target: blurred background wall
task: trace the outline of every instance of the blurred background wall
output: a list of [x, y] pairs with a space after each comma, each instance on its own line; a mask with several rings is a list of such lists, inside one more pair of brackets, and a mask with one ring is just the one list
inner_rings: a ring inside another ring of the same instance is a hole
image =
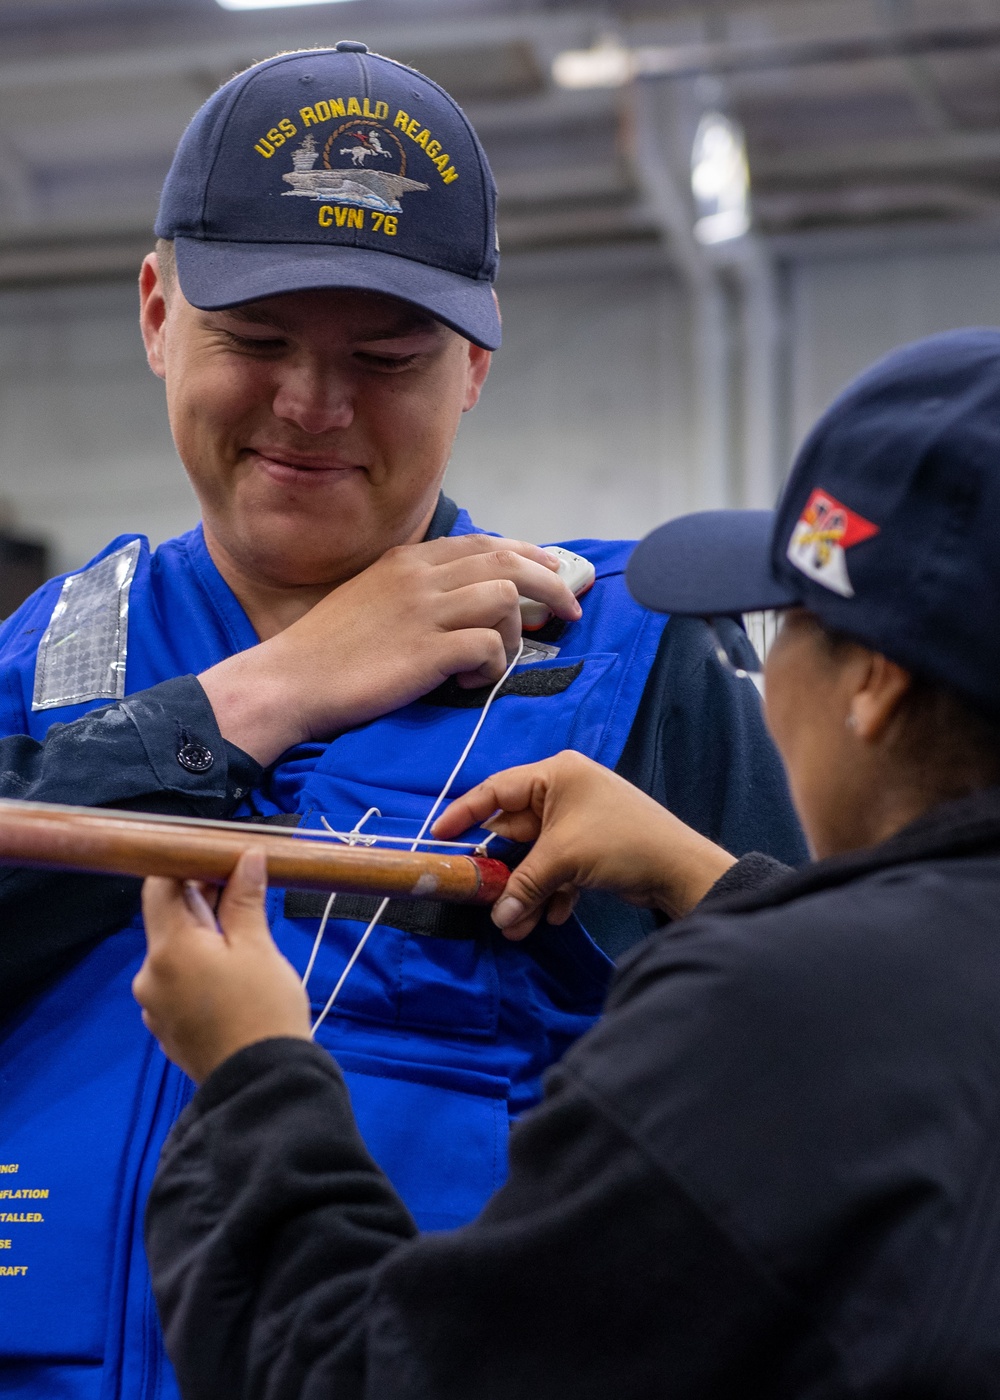
[[894, 345], [951, 326], [1000, 322], [1000, 5], [993, 0], [742, 0], [527, 4], [512, 0], [368, 0], [240, 10], [201, 0], [0, 0], [0, 537], [24, 546], [45, 541], [50, 572], [79, 566], [120, 531], [144, 531], [156, 542], [193, 524], [196, 509], [171, 445], [160, 383], [146, 369], [136, 323], [135, 269], [148, 247], [159, 186], [186, 120], [219, 81], [273, 51], [354, 38], [418, 66], [456, 93], [480, 131], [499, 180], [504, 340], [480, 406], [463, 421], [447, 485], [486, 527], [534, 539], [635, 535], [682, 510], [724, 504], [770, 505], [807, 427], [853, 373]]

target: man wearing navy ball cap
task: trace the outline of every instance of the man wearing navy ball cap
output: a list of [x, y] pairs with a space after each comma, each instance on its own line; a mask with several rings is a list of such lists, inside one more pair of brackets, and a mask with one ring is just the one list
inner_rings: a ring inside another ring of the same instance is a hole
[[[439, 87], [403, 66], [369, 53], [363, 44], [343, 40], [332, 53], [280, 55], [225, 86], [196, 116], [183, 139], [163, 195], [155, 232], [173, 241], [178, 272], [186, 298], [201, 309], [215, 309], [323, 286], [373, 291], [415, 304], [477, 345], [492, 351], [500, 345], [500, 318], [492, 287], [498, 265], [494, 188], [484, 153], [465, 115]], [[255, 194], [252, 222], [248, 224], [247, 192]], [[335, 271], [331, 266], [331, 244], [337, 248]]]
[[[232, 79], [196, 114], [173, 161], [141, 283], [142, 325], [150, 366], [165, 382], [173, 437], [202, 509], [198, 528], [152, 551], [140, 536], [119, 537], [84, 570], [46, 585], [0, 631], [6, 686], [0, 705], [6, 795], [414, 839], [521, 640], [520, 596], [552, 614], [490, 712], [453, 790], [459, 793], [500, 767], [573, 747], [627, 775], [736, 855], [753, 847], [794, 862], [805, 852], [751, 687], [723, 670], [702, 623], [651, 617], [628, 598], [623, 578], [628, 545], [591, 540], [572, 546], [596, 566], [596, 582], [580, 605], [537, 545], [485, 536], [439, 489], [461, 415], [475, 405], [499, 339], [494, 182], [476, 136], [455, 102], [423, 76], [348, 41], [331, 49], [277, 56]], [[48, 1192], [44, 1221], [12, 1225], [11, 1266], [22, 1267], [0, 1313], [0, 1363], [17, 1357], [19, 1395], [90, 1395], [95, 1385], [137, 1397], [173, 1387], [149, 1301], [138, 1223], [159, 1147], [192, 1087], [159, 1053], [136, 1017], [128, 988], [143, 951], [136, 882], [13, 871], [0, 882], [7, 1085], [0, 1113], [0, 1160], [16, 1166], [18, 1186]], [[317, 1036], [339, 1058], [368, 1144], [424, 1228], [468, 1221], [505, 1176], [508, 1121], [539, 1097], [541, 1073], [591, 1024], [602, 1004], [613, 958], [651, 927], [636, 911], [595, 895], [567, 927], [541, 928], [525, 946], [495, 936], [486, 917], [432, 903], [388, 906]], [[320, 1014], [378, 907], [371, 900], [272, 890], [269, 918]]]

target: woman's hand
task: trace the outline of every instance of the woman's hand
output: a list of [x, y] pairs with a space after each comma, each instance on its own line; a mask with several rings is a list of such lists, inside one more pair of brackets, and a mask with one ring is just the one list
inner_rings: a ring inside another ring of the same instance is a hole
[[133, 993], [143, 1009], [143, 1020], [169, 1058], [199, 1084], [224, 1060], [249, 1044], [274, 1037], [310, 1038], [309, 1004], [297, 973], [279, 952], [271, 936], [264, 911], [266, 864], [262, 850], [250, 849], [241, 858], [219, 900], [214, 917], [199, 885], [151, 876], [144, 882], [142, 903], [147, 936], [147, 956], [133, 983]]
[[499, 773], [452, 803], [435, 823], [433, 833], [440, 839], [452, 839], [477, 823], [517, 842], [536, 843], [515, 871], [493, 910], [493, 920], [511, 940], [524, 938], [546, 911], [550, 923], [563, 923], [570, 915], [581, 889], [603, 889], [633, 904], [659, 908], [674, 918], [688, 913], [735, 861], [731, 855], [696, 832], [618, 775], [571, 750], [552, 758]]

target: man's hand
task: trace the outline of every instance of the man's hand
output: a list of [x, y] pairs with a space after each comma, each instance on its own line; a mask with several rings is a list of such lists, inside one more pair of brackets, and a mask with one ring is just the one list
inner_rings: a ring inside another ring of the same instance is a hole
[[576, 620], [581, 607], [557, 573], [558, 563], [542, 549], [529, 543], [471, 535], [394, 547], [363, 572], [334, 589], [302, 618], [276, 636], [211, 668], [199, 677], [215, 713], [223, 736], [266, 765], [294, 743], [325, 738], [409, 704], [453, 675], [470, 688], [498, 680], [517, 648], [521, 632], [518, 594], [543, 602], [559, 618]]
[[264, 914], [265, 858], [261, 849], [250, 849], [242, 856], [219, 900], [216, 920], [198, 885], [151, 876], [144, 882], [142, 903], [147, 936], [147, 956], [133, 983], [133, 993], [143, 1009], [142, 1019], [168, 1056], [198, 1084], [234, 1052], [260, 1040], [285, 1036], [310, 1039], [309, 1003], [296, 972], [275, 946]]
[[509, 939], [523, 939], [546, 912], [550, 922], [560, 924], [570, 916], [581, 889], [605, 889], [636, 905], [658, 907], [674, 918], [688, 913], [735, 861], [731, 855], [690, 828], [621, 777], [573, 751], [565, 751], [552, 758], [499, 773], [450, 804], [431, 830], [438, 839], [452, 839], [477, 823], [517, 842], [536, 843], [514, 872], [493, 910], [493, 920]]

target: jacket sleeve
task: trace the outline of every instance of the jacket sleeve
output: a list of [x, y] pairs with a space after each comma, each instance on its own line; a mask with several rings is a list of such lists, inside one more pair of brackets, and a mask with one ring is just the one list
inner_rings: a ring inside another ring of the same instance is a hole
[[[53, 725], [42, 742], [21, 734], [0, 739], [0, 797], [214, 818], [227, 815], [248, 790], [259, 781], [262, 770], [251, 758], [222, 739], [208, 700], [195, 677], [173, 679], [65, 725]], [[68, 874], [14, 867], [0, 868], [0, 1016], [8, 1013], [29, 993], [97, 939], [128, 922], [139, 909], [140, 880]], [[190, 741], [202, 745], [212, 756], [212, 765], [205, 773], [190, 773], [178, 760], [179, 751]]]
[[741, 1398], [792, 1320], [790, 1301], [650, 1159], [579, 1079], [561, 1068], [550, 1079], [545, 1102], [513, 1130], [510, 1179], [474, 1224], [454, 1232], [419, 1236], [401, 1202], [359, 1141], [341, 1074], [323, 1051], [305, 1041], [272, 1040], [242, 1050], [214, 1073], [182, 1116], [168, 1141], [147, 1207], [146, 1244], [164, 1332], [185, 1400], [284, 1400], [335, 1395], [341, 1400], [524, 1400], [637, 1400], [668, 1391], [677, 1400]]
[[[808, 857], [804, 838], [791, 802], [783, 767], [765, 726], [759, 696], [751, 681], [732, 674], [717, 657], [707, 625], [700, 619], [678, 617], [669, 621], [618, 771], [691, 826], [738, 857], [755, 850], [789, 865], [799, 865]], [[723, 618], [718, 625], [739, 632], [736, 622]]]
[[[804, 836], [792, 805], [783, 766], [766, 729], [759, 696], [752, 683], [731, 673], [718, 659], [707, 625], [699, 618], [675, 617], [667, 624], [634, 724], [616, 771], [698, 831], [739, 858], [756, 851], [792, 867], [809, 858]], [[660, 924], [663, 917], [625, 905], [613, 896], [598, 892], [584, 892], [576, 909], [587, 930], [610, 957], [617, 958]], [[731, 630], [751, 648], [735, 621], [722, 618], [717, 625]]]

